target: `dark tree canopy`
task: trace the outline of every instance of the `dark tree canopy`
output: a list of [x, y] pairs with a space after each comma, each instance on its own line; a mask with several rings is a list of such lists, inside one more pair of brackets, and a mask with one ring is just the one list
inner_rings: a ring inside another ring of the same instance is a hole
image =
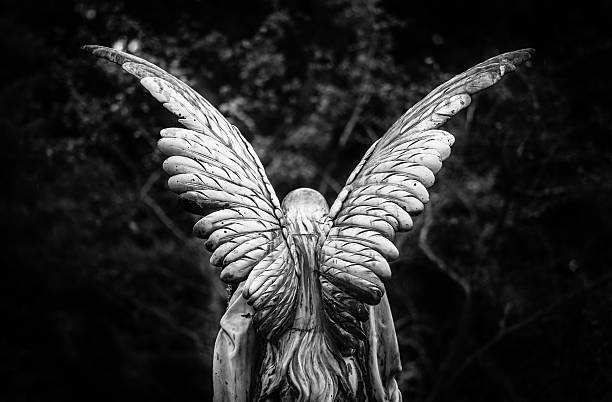
[[605, 2], [548, 5], [522, 0], [492, 6], [489, 2], [442, 4], [393, 0], [232, 1], [116, 2], [79, 1], [49, 2], [5, 1], [0, 8], [3, 82], [0, 88], [4, 186], [0, 210], [3, 237], [2, 315], [6, 324], [0, 336], [3, 376], [10, 386], [0, 389], [1, 401], [86, 400], [202, 401], [211, 398], [212, 348], [227, 295], [202, 246], [189, 232], [195, 217], [184, 212], [167, 187], [156, 145], [159, 129], [177, 124], [129, 75], [78, 50], [83, 44], [100, 44], [126, 50], [154, 62], [184, 80], [218, 106], [254, 146], [280, 198], [293, 188], [307, 186], [319, 190], [331, 202], [364, 151], [411, 105], [444, 80], [497, 53], [529, 46], [539, 51], [532, 62], [488, 92], [476, 96], [470, 109], [450, 122], [458, 140], [432, 191], [432, 203], [410, 232], [396, 242], [403, 257], [393, 265], [394, 279], [387, 287], [396, 323], [404, 370], [398, 380], [406, 401], [610, 400], [612, 396], [612, 217], [612, 120], [607, 100], [611, 82], [608, 66], [612, 43], [606, 29], [612, 8]]

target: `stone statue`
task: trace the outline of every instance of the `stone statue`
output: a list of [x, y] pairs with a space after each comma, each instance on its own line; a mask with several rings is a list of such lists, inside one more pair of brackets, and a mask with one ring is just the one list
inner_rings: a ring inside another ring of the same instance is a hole
[[184, 83], [153, 64], [127, 53], [100, 46], [84, 46], [85, 50], [116, 63], [135, 76], [150, 93], [178, 118], [183, 127], [162, 129], [158, 146], [167, 157], [162, 167], [170, 176], [169, 185], [189, 211], [203, 216], [194, 226], [194, 235], [206, 239], [205, 246], [212, 253], [211, 264], [222, 267], [221, 279], [236, 288], [222, 321], [214, 352], [214, 389], [216, 401], [402, 401], [394, 375], [402, 371], [393, 321], [383, 282], [391, 277], [389, 263], [400, 254], [392, 242], [396, 233], [412, 229], [412, 216], [421, 212], [429, 198], [427, 188], [431, 186], [443, 160], [449, 156], [454, 136], [438, 128], [470, 103], [471, 95], [492, 85], [532, 56], [532, 49], [514, 51], [491, 58], [444, 83], [411, 108], [368, 150], [331, 207], [317, 190], [302, 188], [290, 192], [280, 203], [253, 148], [231, 124], [205, 99]]

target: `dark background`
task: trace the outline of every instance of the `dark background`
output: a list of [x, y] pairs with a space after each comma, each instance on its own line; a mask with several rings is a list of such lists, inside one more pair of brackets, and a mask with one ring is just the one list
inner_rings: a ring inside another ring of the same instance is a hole
[[3, 230], [0, 353], [0, 401], [203, 401], [211, 398], [211, 352], [227, 294], [200, 243], [189, 235], [195, 217], [183, 212], [166, 186], [156, 141], [160, 128], [178, 125], [128, 74], [79, 50], [84, 43], [114, 46], [143, 56], [190, 83], [221, 109], [255, 147], [280, 198], [297, 186], [319, 189], [330, 202], [366, 149], [401, 113], [440, 82], [497, 53], [523, 47], [537, 48], [535, 59], [492, 89], [475, 97], [470, 109], [453, 119], [448, 127], [457, 138], [453, 154], [438, 177], [428, 212], [416, 220], [415, 230], [396, 239], [403, 257], [393, 265], [394, 279], [387, 287], [396, 324], [404, 369], [398, 380], [406, 401], [612, 401], [612, 180], [612, 125], [609, 103], [612, 40], [608, 28], [612, 8], [604, 2], [547, 3], [516, 0], [510, 2], [308, 1], [192, 1], [46, 2], [23, 0], [2, 2], [0, 20], [2, 50], [0, 103], [2, 193], [0, 219]]

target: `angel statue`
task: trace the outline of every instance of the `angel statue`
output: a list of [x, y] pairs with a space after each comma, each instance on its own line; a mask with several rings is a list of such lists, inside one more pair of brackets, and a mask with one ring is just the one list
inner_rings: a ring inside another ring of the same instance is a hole
[[210, 264], [221, 267], [221, 280], [236, 287], [221, 322], [214, 352], [214, 401], [402, 401], [395, 377], [402, 369], [392, 316], [383, 283], [391, 277], [390, 263], [400, 254], [393, 242], [396, 233], [412, 229], [414, 216], [422, 211], [429, 198], [427, 188], [433, 185], [435, 175], [450, 152], [455, 137], [438, 127], [470, 104], [471, 95], [491, 86], [532, 56], [533, 49], [524, 49], [502, 54], [481, 63], [439, 86], [397, 120], [380, 139], [371, 146], [350, 176], [330, 208], [320, 192], [307, 188], [292, 190], [280, 203], [255, 152], [236, 127], [229, 123], [207, 100], [181, 81], [153, 64], [127, 53], [101, 46], [83, 46], [86, 51], [116, 63], [140, 79], [140, 83], [177, 118], [184, 127], [162, 129], [158, 147], [167, 157], [162, 167], [170, 176], [168, 184], [189, 211], [202, 216], [193, 229], [195, 235], [206, 240], [205, 247], [212, 252]]

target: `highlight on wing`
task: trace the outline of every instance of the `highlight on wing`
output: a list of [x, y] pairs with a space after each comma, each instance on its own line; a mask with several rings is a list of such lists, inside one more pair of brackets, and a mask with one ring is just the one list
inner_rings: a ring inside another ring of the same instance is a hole
[[[116, 63], [138, 78], [143, 86], [176, 117], [185, 128], [165, 128], [157, 145], [167, 157], [162, 167], [170, 176], [167, 186], [179, 196], [188, 211], [202, 216], [193, 229], [195, 235], [206, 240], [205, 247], [212, 253], [210, 263], [221, 268], [221, 279], [238, 287], [223, 319], [216, 345], [215, 376], [215, 399], [220, 400], [244, 398], [251, 392], [258, 398], [274, 398], [303, 401], [366, 400], [378, 401], [401, 400], [395, 376], [401, 369], [398, 348], [384, 284], [392, 275], [389, 263], [400, 255], [393, 241], [397, 233], [412, 229], [414, 216], [422, 212], [429, 199], [428, 191], [455, 141], [453, 135], [439, 128], [450, 118], [470, 105], [472, 95], [491, 86], [532, 56], [533, 49], [524, 49], [499, 55], [477, 65], [437, 87], [396, 121], [382, 137], [372, 145], [350, 176], [332, 206], [328, 208], [323, 196], [311, 189], [295, 189], [280, 203], [253, 148], [216, 108], [187, 85], [158, 67], [133, 55], [101, 46], [84, 46], [85, 50]], [[257, 349], [259, 358], [235, 351]]]

